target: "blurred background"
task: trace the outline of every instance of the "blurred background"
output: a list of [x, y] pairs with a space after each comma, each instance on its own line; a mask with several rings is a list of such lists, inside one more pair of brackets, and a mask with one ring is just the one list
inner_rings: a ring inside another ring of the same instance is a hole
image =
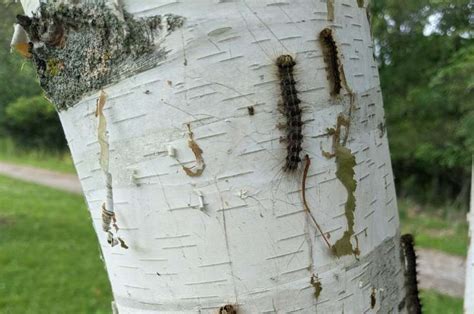
[[[474, 152], [474, 81], [473, 6], [469, 0], [372, 0], [370, 10], [371, 21], [386, 111], [386, 126], [388, 130], [402, 224], [402, 232], [415, 234], [418, 250], [433, 259], [450, 263], [447, 267], [459, 268], [467, 252], [467, 225], [465, 218], [469, 204], [471, 157]], [[80, 195], [19, 181], [0, 175], [0, 313], [110, 313], [111, 293], [87, 209]], [[35, 175], [35, 169], [46, 169], [62, 173], [65, 179], [72, 177], [75, 172], [55, 109], [43, 97], [30, 63], [19, 55], [9, 52], [15, 15], [22, 12], [19, 4], [0, 3], [0, 165], [20, 164], [32, 167], [30, 175]], [[425, 313], [462, 313], [462, 293], [459, 281], [456, 287], [448, 287], [452, 282], [424, 282], [422, 295]]]

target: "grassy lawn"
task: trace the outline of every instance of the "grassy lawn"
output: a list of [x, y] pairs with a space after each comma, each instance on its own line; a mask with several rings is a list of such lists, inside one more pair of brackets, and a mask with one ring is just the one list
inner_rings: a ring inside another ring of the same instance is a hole
[[408, 200], [399, 199], [398, 201], [400, 212], [401, 225], [402, 233], [411, 233], [415, 236], [416, 246], [421, 247], [439, 250], [453, 255], [466, 256], [468, 244], [468, 225], [466, 221], [466, 214], [458, 210], [454, 209], [425, 208], [421, 211], [418, 205]]
[[[99, 250], [88, 213], [82, 197], [11, 179], [0, 176], [0, 313], [11, 314], [95, 313], [110, 313], [111, 292], [104, 268], [99, 258]], [[448, 242], [452, 246], [453, 240], [440, 241], [432, 241], [419, 236], [432, 228], [439, 230], [450, 230], [450, 225], [439, 218], [427, 221], [423, 216], [411, 217], [406, 216], [404, 229], [419, 225], [418, 239], [419, 245], [442, 249], [462, 254], [463, 250], [461, 246], [456, 249], [449, 249]], [[441, 295], [431, 291], [423, 291], [422, 298], [425, 314], [447, 314], [462, 313], [462, 300]], [[461, 237], [461, 232], [454, 232], [450, 239], [457, 236]], [[402, 208], [409, 205], [400, 202]]]
[[423, 314], [461, 314], [463, 311], [463, 300], [439, 294], [433, 291], [421, 291], [421, 300], [423, 307]]
[[112, 298], [107, 277], [99, 257], [100, 253], [89, 215], [82, 197], [10, 179], [0, 176], [0, 314], [71, 313], [110, 313], [110, 302]]
[[41, 151], [37, 150], [33, 151], [23, 151], [17, 148], [11, 140], [4, 138], [0, 138], [0, 161], [2, 161], [22, 165], [26, 165], [45, 169], [68, 173], [75, 173], [75, 170], [73, 162], [69, 152], [61, 153], [53, 153], [46, 151]]

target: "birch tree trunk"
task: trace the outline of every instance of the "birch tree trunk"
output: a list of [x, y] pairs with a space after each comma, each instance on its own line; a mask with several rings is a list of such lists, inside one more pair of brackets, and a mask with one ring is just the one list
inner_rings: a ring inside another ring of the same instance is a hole
[[[399, 222], [377, 70], [364, 1], [264, 0], [201, 0], [185, 1], [161, 0], [110, 2], [108, 13], [66, 0], [64, 6], [45, 5], [38, 20], [21, 22], [33, 43], [33, 57], [48, 97], [56, 103], [102, 250], [119, 314], [125, 313], [288, 313], [384, 313], [405, 311], [404, 273], [399, 240]], [[152, 31], [153, 50], [138, 45], [136, 29]], [[27, 14], [38, 9], [36, 1], [24, 1]], [[108, 28], [107, 37], [95, 38], [103, 35], [98, 27]]]
[[473, 162], [471, 174], [472, 175], [471, 186], [471, 196], [470, 211], [468, 215], [469, 231], [470, 244], [469, 247], [466, 265], [466, 281], [464, 303], [464, 312], [468, 314], [474, 313], [474, 255], [474, 155], [473, 158]]

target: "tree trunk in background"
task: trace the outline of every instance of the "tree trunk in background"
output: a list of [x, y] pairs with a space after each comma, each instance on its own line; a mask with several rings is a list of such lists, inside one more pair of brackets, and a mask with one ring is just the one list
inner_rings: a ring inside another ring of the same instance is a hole
[[472, 178], [471, 183], [471, 196], [470, 211], [468, 215], [469, 230], [469, 234], [470, 242], [466, 264], [466, 281], [464, 303], [464, 311], [469, 314], [474, 313], [474, 255], [474, 155], [471, 174]]
[[[364, 1], [351, 0], [326, 2], [310, 0], [274, 1], [253, 0], [133, 1], [124, 1], [124, 10], [136, 18], [170, 14], [184, 18], [184, 24], [155, 39], [156, 51], [167, 51], [154, 67], [124, 74], [102, 88], [108, 97], [100, 99], [99, 87], [85, 93], [72, 105], [59, 105], [57, 101], [71, 96], [72, 92], [44, 81], [48, 94], [60, 108], [60, 115], [103, 253], [119, 313], [231, 313], [233, 307], [239, 313], [383, 313], [405, 311], [404, 273], [399, 240], [399, 222], [377, 70]], [[68, 63], [57, 58], [46, 60], [48, 75], [60, 77]], [[108, 238], [102, 227], [111, 221], [113, 210], [119, 230]], [[284, 161], [294, 155], [301, 143], [302, 149], [297, 171]], [[86, 63], [90, 49], [78, 50]], [[112, 185], [108, 190], [104, 172], [110, 173]], [[108, 167], [98, 162], [109, 152]], [[66, 37], [66, 49], [76, 37]], [[302, 133], [297, 126], [300, 117], [303, 122]], [[107, 240], [123, 244], [111, 247]], [[315, 223], [325, 232], [322, 237]], [[49, 65], [60, 63], [58, 69]], [[302, 193], [304, 187], [307, 209]]]

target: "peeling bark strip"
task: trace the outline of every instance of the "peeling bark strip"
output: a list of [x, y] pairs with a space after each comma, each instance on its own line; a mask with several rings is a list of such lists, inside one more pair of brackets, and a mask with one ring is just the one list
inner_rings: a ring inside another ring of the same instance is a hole
[[327, 0], [327, 17], [329, 21], [334, 21], [334, 0]]
[[[108, 242], [112, 247], [120, 243], [122, 248], [128, 249], [128, 247], [122, 239], [116, 235], [119, 229], [116, 222], [113, 197], [112, 179], [112, 175], [109, 170], [109, 152], [110, 150], [107, 132], [107, 122], [103, 113], [103, 109], [106, 103], [107, 94], [102, 90], [98, 99], [95, 116], [99, 119], [98, 124], [98, 139], [100, 147], [100, 155], [99, 160], [101, 168], [105, 176], [106, 192], [106, 203], [103, 204], [102, 209], [102, 227], [108, 236]], [[115, 229], [115, 233], [111, 227], [112, 222]]]
[[[345, 147], [348, 138], [350, 123], [349, 119], [347, 119], [340, 115], [337, 121], [336, 129], [328, 129], [329, 134], [333, 136], [333, 153], [323, 152], [323, 155], [327, 158], [335, 158], [337, 167], [336, 176], [346, 189], [347, 193], [347, 199], [345, 205], [345, 215], [347, 220], [348, 228], [343, 235], [332, 247], [333, 254], [339, 257], [352, 254], [359, 256], [360, 252], [357, 244], [355, 249], [351, 242], [351, 238], [354, 234], [354, 214], [356, 203], [355, 193], [357, 186], [357, 181], [354, 179], [355, 173], [354, 169], [356, 165], [355, 157], [349, 148]], [[341, 140], [342, 127], [345, 127], [345, 133]]]
[[106, 207], [108, 211], [114, 213], [113, 191], [112, 186], [112, 176], [109, 170], [109, 151], [110, 149], [108, 140], [107, 129], [107, 122], [105, 117], [103, 113], [103, 109], [105, 105], [107, 96], [104, 91], [101, 91], [99, 98], [97, 101], [97, 106], [95, 116], [99, 118], [98, 125], [98, 140], [100, 147], [100, 153], [99, 160], [101, 168], [105, 176], [105, 181], [107, 194], [106, 199]]
[[[107, 133], [107, 122], [105, 117], [103, 113], [103, 109], [105, 105], [107, 96], [104, 91], [101, 91], [100, 95], [97, 101], [96, 107], [96, 111], [95, 115], [98, 119], [98, 141], [100, 146], [100, 150], [99, 161], [101, 168], [105, 176], [106, 191], [106, 202], [103, 206], [103, 225], [110, 225], [110, 219], [106, 219], [107, 217], [111, 218], [114, 217], [114, 204], [113, 199], [112, 180], [112, 176], [109, 171], [109, 145]], [[104, 231], [108, 232], [105, 227], [104, 226]], [[106, 214], [111, 212], [111, 215]]]
[[24, 28], [28, 35], [31, 55], [39, 76], [40, 83], [47, 95], [56, 105], [60, 111], [72, 106], [86, 93], [100, 89], [106, 85], [112, 83], [125, 76], [151, 68], [166, 57], [166, 52], [162, 49], [155, 49], [154, 42], [156, 36], [162, 33], [170, 32], [183, 25], [184, 18], [172, 15], [156, 16], [148, 18], [135, 19], [129, 14], [118, 8], [112, 9], [106, 1], [88, 2], [74, 4], [49, 1], [41, 4], [39, 11], [32, 18], [25, 16], [17, 16], [17, 22]]
[[326, 64], [327, 77], [330, 82], [330, 92], [332, 96], [336, 96], [340, 94], [342, 87], [341, 69], [341, 65], [338, 54], [338, 49], [335, 41], [333, 37], [332, 30], [327, 28], [320, 32], [320, 42], [321, 42], [324, 60]]
[[109, 146], [107, 134], [107, 123], [103, 111], [106, 102], [107, 94], [102, 90], [97, 101], [95, 117], [99, 119], [98, 126], [98, 139], [100, 147], [100, 163], [101, 167], [104, 172], [108, 173], [109, 169]]
[[405, 276], [406, 298], [406, 304], [407, 310], [409, 314], [422, 314], [422, 306], [419, 297], [417, 271], [416, 267], [417, 267], [416, 255], [414, 247], [414, 237], [410, 234], [406, 234], [401, 236], [401, 247], [405, 262]]
[[297, 169], [298, 165], [301, 160], [300, 153], [302, 150], [302, 143], [303, 139], [302, 130], [303, 123], [301, 114], [302, 112], [299, 106], [301, 102], [298, 97], [298, 92], [296, 88], [296, 82], [294, 76], [294, 67], [296, 64], [295, 60], [289, 55], [283, 55], [277, 58], [276, 63], [278, 67], [278, 71], [280, 82], [281, 95], [283, 108], [283, 113], [286, 118], [286, 129], [287, 153], [286, 162], [284, 168], [285, 171], [293, 171]]
[[202, 158], [203, 151], [195, 141], [193, 131], [192, 133], [190, 124], [187, 125], [188, 129], [188, 133], [189, 137], [188, 144], [189, 147], [193, 152], [196, 158], [196, 170], [194, 171], [190, 168], [183, 166], [182, 167], [188, 176], [193, 177], [197, 177], [201, 176], [205, 168], [205, 163], [203, 157]]

